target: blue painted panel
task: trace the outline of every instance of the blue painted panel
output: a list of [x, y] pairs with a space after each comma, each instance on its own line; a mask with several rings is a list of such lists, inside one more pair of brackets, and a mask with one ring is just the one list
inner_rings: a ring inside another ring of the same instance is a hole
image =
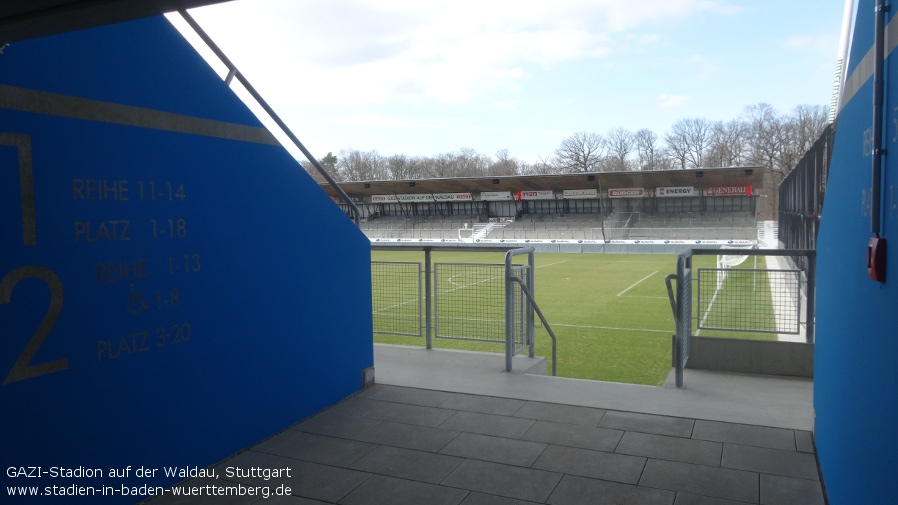
[[854, 22], [854, 30], [852, 36], [852, 44], [850, 48], [849, 65], [847, 75], [851, 74], [872, 46], [874, 41], [875, 5], [875, 1], [863, 0], [856, 2], [858, 5]]
[[[871, 78], [843, 109], [839, 117], [818, 244], [819, 265], [817, 323], [817, 343], [815, 349], [815, 384], [816, 444], [830, 503], [890, 503], [898, 493], [892, 470], [898, 454], [898, 440], [894, 435], [894, 420], [898, 414], [892, 383], [898, 346], [895, 329], [898, 325], [898, 236], [895, 232], [898, 223], [898, 157], [887, 155], [884, 182], [883, 236], [891, 242], [888, 256], [889, 280], [883, 284], [868, 279], [866, 264], [866, 247], [871, 234], [870, 222], [872, 91]], [[892, 153], [898, 152], [898, 66], [891, 64], [887, 77], [885, 148]], [[873, 1], [861, 2], [852, 53], [862, 54], [872, 46]]]
[[[0, 69], [5, 84], [115, 103], [137, 105], [154, 109], [245, 124], [260, 124], [246, 107], [232, 105], [239, 101], [227, 87], [209, 84], [218, 79], [215, 73], [166, 19], [160, 17], [107, 26], [99, 30], [89, 30], [13, 44], [5, 50], [0, 62]], [[151, 37], [151, 42], [130, 45], [135, 39]]]
[[[372, 365], [369, 242], [280, 146], [121, 124], [101, 110], [102, 120], [88, 120], [64, 114], [70, 96], [237, 123], [237, 128], [259, 126], [258, 121], [193, 52], [163, 18], [158, 18], [16, 44], [0, 56], [0, 84], [65, 95], [50, 97], [50, 114], [0, 108], [0, 328], [0, 379], [2, 468], [37, 466], [102, 468], [105, 479], [12, 478], [4, 473], [4, 486], [100, 486], [171, 485], [178, 478], [110, 478], [109, 469], [130, 467], [206, 466], [360, 390], [363, 369]], [[102, 503], [133, 503], [137, 499], [120, 495], [103, 497]], [[125, 122], [143, 113], [129, 108]], [[98, 503], [98, 497], [86, 497], [74, 502]]]

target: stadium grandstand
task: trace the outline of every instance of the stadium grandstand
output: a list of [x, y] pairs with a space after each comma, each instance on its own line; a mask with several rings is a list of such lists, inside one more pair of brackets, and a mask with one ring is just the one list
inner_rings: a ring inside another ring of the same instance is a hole
[[[765, 188], [764, 167], [729, 167], [692, 170], [649, 171], [388, 181], [343, 182], [341, 186], [358, 210], [361, 230], [374, 242], [513, 243], [572, 245], [639, 245], [642, 252], [670, 252], [665, 248], [645, 248], [652, 245], [754, 243], [769, 216], [762, 216], [760, 200], [776, 190]], [[354, 210], [327, 184], [321, 186], [352, 218]]]

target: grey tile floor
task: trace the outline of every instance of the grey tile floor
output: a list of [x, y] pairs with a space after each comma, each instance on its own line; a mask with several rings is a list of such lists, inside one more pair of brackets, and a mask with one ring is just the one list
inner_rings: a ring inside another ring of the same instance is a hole
[[[366, 504], [507, 505], [537, 503], [561, 504], [734, 505], [749, 503], [772, 505], [825, 504], [810, 432], [674, 417], [378, 384], [216, 465], [218, 486], [240, 484], [247, 488], [290, 486], [291, 496], [176, 497], [169, 494], [151, 501], [152, 505], [188, 504]], [[290, 476], [225, 477], [227, 467], [271, 469], [291, 468]], [[208, 485], [209, 481], [201, 479], [181, 483], [188, 486]]]

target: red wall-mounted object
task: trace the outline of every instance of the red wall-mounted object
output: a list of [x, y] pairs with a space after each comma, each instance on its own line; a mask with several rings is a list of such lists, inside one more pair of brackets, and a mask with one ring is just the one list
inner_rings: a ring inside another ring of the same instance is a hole
[[868, 274], [871, 279], [878, 282], [885, 282], [886, 278], [886, 239], [875, 237], [869, 240], [867, 254], [867, 262]]

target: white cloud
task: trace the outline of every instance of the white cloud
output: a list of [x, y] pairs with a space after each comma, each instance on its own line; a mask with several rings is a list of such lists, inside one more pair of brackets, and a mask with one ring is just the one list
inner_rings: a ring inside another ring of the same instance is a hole
[[838, 46], [838, 37], [834, 34], [821, 34], [817, 35], [797, 35], [786, 38], [783, 43], [783, 47], [787, 49], [808, 49], [816, 51], [821, 48], [825, 48], [829, 49]]
[[720, 71], [720, 67], [716, 64], [712, 62], [705, 56], [695, 54], [686, 59], [687, 65], [683, 68], [686, 70], [692, 75], [694, 79], [701, 80], [708, 80], [715, 76]]
[[684, 95], [679, 95], [663, 93], [656, 97], [659, 107], [666, 108], [678, 107], [681, 106], [688, 101], [691, 97]]
[[390, 116], [366, 113], [334, 118], [329, 121], [331, 124], [343, 126], [360, 126], [378, 128], [405, 129], [405, 128], [426, 129], [441, 128], [442, 126], [439, 121], [413, 120], [402, 119]]
[[[644, 0], [637, 6], [624, 0], [571, 0], [506, 2], [491, 0], [419, 1], [405, 0], [342, 0], [323, 2], [312, 0], [249, 0], [219, 4], [191, 11], [252, 82], [266, 82], [266, 95], [280, 103], [301, 104], [306, 103], [373, 104], [391, 101], [433, 101], [441, 103], [466, 103], [481, 97], [513, 94], [521, 90], [531, 72], [568, 62], [595, 60], [611, 54], [613, 38], [625, 31], [683, 19], [701, 12], [732, 14], [735, 10], [715, 0]], [[651, 35], [644, 42], [654, 42]]]

